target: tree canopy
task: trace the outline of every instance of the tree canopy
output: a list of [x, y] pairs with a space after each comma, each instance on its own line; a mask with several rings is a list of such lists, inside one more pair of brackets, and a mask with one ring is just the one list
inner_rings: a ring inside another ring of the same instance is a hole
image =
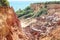
[[0, 0], [0, 6], [9, 6], [9, 4], [8, 0]]

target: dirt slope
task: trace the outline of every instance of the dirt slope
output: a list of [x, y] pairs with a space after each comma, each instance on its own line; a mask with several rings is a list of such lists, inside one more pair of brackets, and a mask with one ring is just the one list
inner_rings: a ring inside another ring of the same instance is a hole
[[27, 38], [23, 31], [21, 27], [20, 22], [15, 13], [12, 7], [0, 7], [0, 40], [27, 40]]

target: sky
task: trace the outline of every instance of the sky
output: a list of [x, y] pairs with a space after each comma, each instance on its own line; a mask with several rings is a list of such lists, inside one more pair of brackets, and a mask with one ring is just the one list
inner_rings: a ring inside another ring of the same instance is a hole
[[16, 11], [19, 9], [23, 9], [28, 6], [32, 3], [41, 2], [52, 1], [60, 1], [58, 0], [8, 0], [10, 4], [10, 6], [14, 8], [15, 12]]

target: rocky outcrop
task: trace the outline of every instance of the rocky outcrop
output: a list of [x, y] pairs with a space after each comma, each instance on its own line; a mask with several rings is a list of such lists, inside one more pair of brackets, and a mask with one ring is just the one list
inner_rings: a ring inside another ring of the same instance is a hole
[[15, 13], [12, 7], [8, 7], [4, 6], [6, 7], [0, 7], [0, 40], [27, 40], [27, 38], [24, 32], [23, 33], [23, 29], [21, 27], [20, 22]]
[[55, 13], [52, 15], [41, 15], [40, 17], [36, 18], [37, 21], [33, 23], [32, 23], [28, 26], [24, 28], [24, 30], [26, 34], [27, 36], [28, 34], [29, 39], [32, 40], [60, 40], [60, 14], [59, 13]]
[[60, 10], [60, 4], [53, 3], [52, 5], [52, 3], [48, 4], [40, 3], [33, 3], [35, 4], [31, 4], [31, 8], [35, 11], [33, 12], [36, 13], [41, 10], [41, 9], [45, 7], [47, 9], [47, 13], [50, 14], [54, 14], [52, 13], [59, 12]]

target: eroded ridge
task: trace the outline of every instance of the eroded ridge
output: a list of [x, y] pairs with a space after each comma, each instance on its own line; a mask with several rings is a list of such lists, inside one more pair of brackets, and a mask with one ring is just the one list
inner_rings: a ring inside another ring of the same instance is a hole
[[6, 7], [0, 7], [0, 40], [27, 40], [26, 36], [22, 30], [19, 19], [17, 17], [12, 7], [8, 7], [4, 6]]

